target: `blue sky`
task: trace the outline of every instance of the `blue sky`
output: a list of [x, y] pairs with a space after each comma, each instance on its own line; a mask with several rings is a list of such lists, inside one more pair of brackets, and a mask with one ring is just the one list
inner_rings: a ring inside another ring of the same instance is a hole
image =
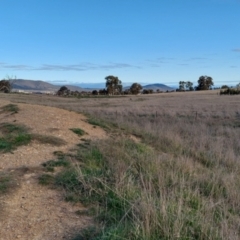
[[240, 82], [240, 0], [40, 0], [0, 0], [0, 27], [1, 31], [0, 46], [0, 79], [9, 76], [16, 76], [23, 79], [42, 80], [55, 84], [95, 83], [104, 82], [104, 78], [109, 75], [119, 76], [123, 83], [135, 82], [146, 83], [163, 83], [169, 85], [178, 85], [178, 81], [192, 81], [195, 85], [200, 75], [207, 75], [213, 78], [215, 85], [229, 84], [234, 85]]

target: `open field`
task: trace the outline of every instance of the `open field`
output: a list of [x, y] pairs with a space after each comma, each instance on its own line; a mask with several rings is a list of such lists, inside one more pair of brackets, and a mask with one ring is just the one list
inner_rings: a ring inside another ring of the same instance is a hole
[[[240, 109], [239, 105], [240, 96], [220, 96], [217, 91], [204, 91], [202, 92], [176, 93], [116, 97], [66, 98], [42, 95], [0, 94], [0, 100], [7, 100], [14, 104], [22, 103], [56, 107], [84, 114], [88, 117], [88, 123], [103, 128], [108, 134], [107, 138], [88, 141], [78, 146], [75, 154], [70, 156], [72, 160], [79, 163], [73, 167], [68, 167], [53, 181], [64, 189], [69, 199], [82, 202], [87, 206], [91, 206], [91, 215], [95, 217], [95, 225], [81, 233], [75, 239], [189, 239], [240, 239]], [[77, 131], [83, 134], [84, 128]]]

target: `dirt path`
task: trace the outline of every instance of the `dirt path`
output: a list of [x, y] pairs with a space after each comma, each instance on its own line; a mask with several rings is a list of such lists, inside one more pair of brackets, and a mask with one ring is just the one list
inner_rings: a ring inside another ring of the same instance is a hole
[[[54, 158], [53, 151], [60, 151], [67, 152], [76, 145], [80, 140], [78, 136], [68, 129], [73, 128], [80, 128], [89, 134], [83, 138], [102, 138], [106, 137], [106, 133], [100, 128], [95, 128], [83, 120], [87, 119], [83, 115], [56, 108], [42, 106], [23, 104], [17, 104], [20, 109], [18, 113], [13, 114], [9, 113], [0, 113], [0, 123], [6, 122], [22, 124], [30, 128], [31, 133], [55, 136], [67, 142], [64, 146], [55, 146], [33, 142], [26, 146], [22, 146], [10, 153], [0, 154], [0, 171], [5, 171], [9, 170], [19, 172], [18, 186], [14, 192], [9, 195], [0, 197], [0, 240], [11, 240], [15, 239], [30, 240], [43, 240], [70, 239], [73, 232], [78, 231], [91, 223], [91, 219], [86, 216], [78, 216], [75, 212], [84, 208], [80, 204], [74, 205], [64, 202], [62, 194], [55, 190], [44, 187], [38, 184], [39, 167], [42, 163]], [[9, 102], [1, 100], [0, 107], [9, 104]]]

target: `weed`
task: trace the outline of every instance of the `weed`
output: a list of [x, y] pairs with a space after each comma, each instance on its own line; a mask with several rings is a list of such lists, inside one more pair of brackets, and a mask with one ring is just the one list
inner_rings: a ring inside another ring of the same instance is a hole
[[12, 175], [11, 175], [8, 173], [0, 172], [0, 197], [3, 194], [5, 194], [9, 192], [14, 188], [16, 184], [14, 180], [13, 179]]
[[70, 130], [77, 134], [78, 136], [82, 136], [86, 134], [87, 133], [83, 130], [79, 128], [71, 128]]
[[33, 139], [41, 143], [42, 144], [48, 144], [56, 146], [61, 146], [66, 144], [66, 141], [63, 140], [57, 137], [45, 135], [35, 134], [33, 134], [31, 135]]
[[24, 126], [11, 124], [7, 123], [4, 123], [0, 125], [0, 133], [4, 136], [0, 137], [0, 152], [10, 152], [19, 146], [28, 144], [31, 140], [32, 138], [30, 134], [28, 134], [27, 130]]
[[32, 140], [35, 140], [43, 144], [49, 144], [57, 146], [65, 145], [63, 144], [67, 143], [63, 140], [59, 138], [51, 136], [40, 135], [38, 134], [33, 134], [29, 133], [27, 128], [25, 126], [16, 124], [7, 123], [3, 123], [1, 124], [0, 125], [0, 152], [10, 152], [20, 146], [29, 144]]
[[61, 157], [57, 160], [50, 160], [42, 164], [47, 170], [48, 171], [52, 172], [54, 171], [54, 167], [59, 167], [61, 166], [66, 167], [70, 166], [70, 162], [64, 158]]
[[83, 210], [77, 210], [75, 213], [80, 216], [83, 215], [89, 215], [89, 211], [85, 209]]
[[64, 152], [60, 151], [54, 151], [53, 154], [58, 157], [60, 157], [60, 158], [65, 156]]
[[98, 231], [97, 227], [93, 226], [89, 226], [89, 227], [84, 229], [71, 240], [91, 240], [95, 239], [97, 240], [99, 235], [99, 229]]
[[19, 109], [19, 107], [17, 105], [13, 104], [9, 104], [7, 105], [6, 105], [2, 107], [1, 106], [2, 112], [5, 112], [18, 113]]
[[[97, 118], [90, 116], [88, 116], [88, 120], [87, 121], [88, 123], [93, 125], [93, 127], [99, 126], [100, 127], [107, 131], [116, 130], [118, 129], [118, 124], [115, 123], [115, 122], [103, 120], [99, 118], [95, 117]], [[116, 113], [115, 111], [114, 116], [117, 116], [117, 112]]]
[[87, 121], [88, 123], [96, 127], [97, 126], [98, 126], [106, 130], [109, 130], [109, 126], [103, 121], [99, 119], [95, 118], [89, 118]]
[[54, 176], [47, 174], [42, 174], [39, 178], [39, 184], [44, 185], [49, 185], [54, 183]]
[[77, 192], [81, 187], [78, 180], [78, 176], [77, 171], [73, 168], [68, 168], [57, 175], [55, 179], [55, 184], [58, 186], [60, 186], [68, 190], [73, 192]]

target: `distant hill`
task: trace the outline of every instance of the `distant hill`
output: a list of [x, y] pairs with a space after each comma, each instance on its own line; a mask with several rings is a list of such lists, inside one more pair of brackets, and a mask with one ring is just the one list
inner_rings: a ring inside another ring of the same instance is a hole
[[163, 84], [156, 83], [154, 84], [150, 84], [143, 86], [142, 85], [143, 89], [151, 89], [155, 90], [159, 89], [161, 91], [168, 91], [166, 90], [170, 91], [175, 89]]
[[[145, 89], [151, 89], [155, 91], [158, 89], [160, 90], [158, 91], [168, 91], [166, 90], [171, 91], [175, 89], [175, 88], [170, 87], [164, 84], [156, 83], [152, 84], [144, 85], [141, 84], [144, 90]], [[124, 90], [128, 89], [131, 87], [129, 86], [125, 87], [124, 86]]]
[[[12, 84], [13, 90], [20, 90], [37, 91], [58, 91], [61, 86], [54, 85], [40, 80], [33, 80], [15, 79]], [[65, 86], [71, 90], [74, 91], [83, 91], [86, 89], [80, 88], [82, 87], [67, 85], [63, 85]]]
[[56, 91], [58, 88], [58, 86], [53, 85], [43, 81], [25, 80], [21, 79], [17, 79], [13, 81], [12, 85], [13, 89], [24, 90], [34, 90], [51, 91]]

